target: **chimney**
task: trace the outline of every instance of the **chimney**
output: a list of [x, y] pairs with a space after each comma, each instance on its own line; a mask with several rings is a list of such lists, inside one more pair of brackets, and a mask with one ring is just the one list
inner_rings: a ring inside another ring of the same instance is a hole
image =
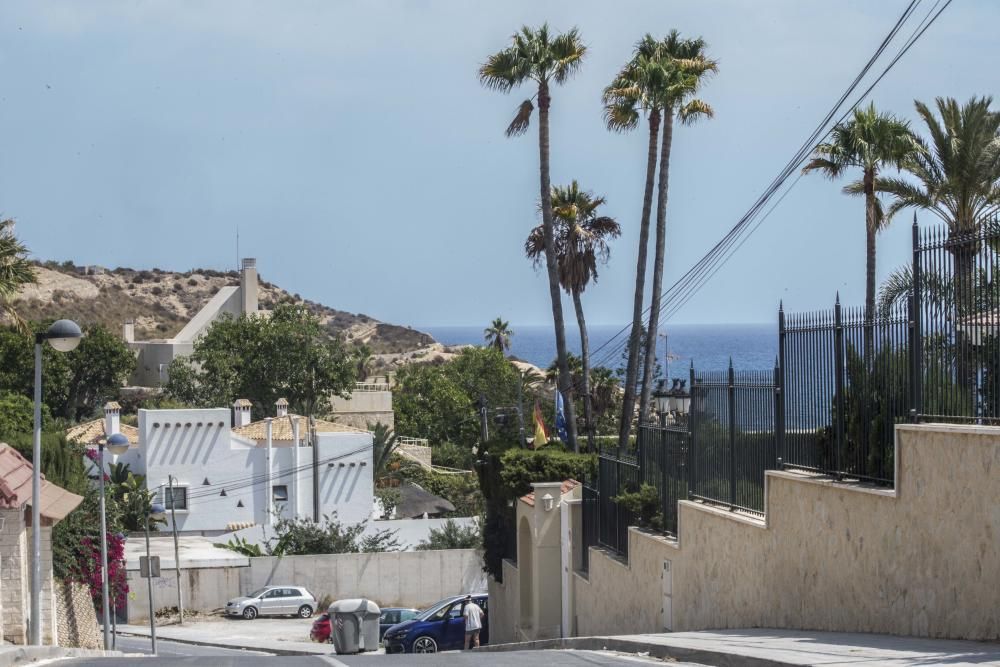
[[241, 303], [242, 314], [256, 313], [258, 310], [258, 279], [255, 258], [243, 258], [240, 277]]
[[283, 417], [287, 416], [288, 412], [288, 401], [284, 398], [279, 398], [276, 404], [276, 417]]
[[233, 403], [234, 417], [234, 427], [241, 427], [250, 424], [251, 420], [251, 409], [252, 405], [250, 401], [246, 399], [238, 399]]
[[120, 432], [120, 414], [121, 406], [116, 402], [109, 402], [104, 406], [105, 422], [105, 437], [109, 437], [114, 434]]
[[126, 320], [123, 325], [122, 331], [123, 339], [125, 343], [133, 343], [135, 340], [135, 325], [134, 320]]

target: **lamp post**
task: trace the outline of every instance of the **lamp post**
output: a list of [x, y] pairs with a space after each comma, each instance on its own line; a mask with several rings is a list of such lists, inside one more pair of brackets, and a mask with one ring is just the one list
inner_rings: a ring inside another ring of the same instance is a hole
[[671, 409], [671, 395], [670, 391], [666, 389], [666, 380], [658, 380], [656, 388], [653, 392], [653, 396], [657, 407], [661, 427], [665, 427], [668, 413]]
[[[104, 458], [105, 442], [99, 442], [99, 486], [100, 490], [99, 505], [101, 545], [101, 568], [103, 636], [105, 650], [111, 650], [109, 595], [110, 580], [108, 566], [105, 485], [105, 462]], [[120, 433], [110, 434], [106, 441], [107, 449], [115, 456], [125, 453], [128, 449], [129, 445], [128, 439]]]
[[156, 644], [155, 621], [152, 576], [152, 562], [150, 556], [150, 546], [149, 523], [150, 518], [156, 521], [165, 519], [165, 508], [161, 505], [153, 503], [150, 508], [145, 518], [145, 534], [147, 569], [147, 578], [149, 605], [149, 617], [151, 636], [151, 650], [153, 655], [156, 656]]
[[68, 352], [76, 348], [83, 335], [79, 326], [73, 321], [64, 319], [54, 322], [46, 331], [35, 333], [34, 368], [34, 416], [32, 494], [31, 510], [32, 532], [32, 566], [30, 608], [30, 643], [34, 645], [42, 645], [41, 621], [41, 519], [40, 515], [41, 495], [41, 398], [42, 344], [46, 341], [57, 351]]

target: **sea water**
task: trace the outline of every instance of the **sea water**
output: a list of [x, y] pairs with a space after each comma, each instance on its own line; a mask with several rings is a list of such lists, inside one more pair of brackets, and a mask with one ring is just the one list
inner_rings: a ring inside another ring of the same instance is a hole
[[[657, 361], [662, 364], [665, 344], [669, 353], [667, 377], [685, 377], [692, 362], [699, 371], [722, 370], [729, 366], [730, 357], [736, 370], [765, 370], [774, 368], [778, 347], [777, 324], [676, 324], [659, 328], [661, 335], [657, 340]], [[556, 357], [554, 330], [551, 326], [512, 326], [510, 355], [546, 369]], [[614, 369], [625, 365], [623, 350], [628, 333], [621, 325], [595, 325], [589, 328], [589, 339], [593, 366], [603, 365]], [[448, 345], [469, 344], [484, 345], [484, 328], [480, 326], [421, 327], [440, 343]], [[567, 322], [566, 336], [568, 349], [575, 354], [580, 354], [579, 330], [574, 322]]]

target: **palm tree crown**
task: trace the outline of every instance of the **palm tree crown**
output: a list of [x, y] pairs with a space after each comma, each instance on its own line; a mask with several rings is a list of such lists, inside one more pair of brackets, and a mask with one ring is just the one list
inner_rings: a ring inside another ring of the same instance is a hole
[[511, 341], [510, 339], [513, 334], [509, 327], [509, 322], [505, 321], [498, 317], [493, 320], [490, 326], [484, 329], [484, 338], [488, 346], [493, 347], [502, 353], [510, 349]]
[[36, 278], [35, 272], [28, 257], [28, 250], [14, 235], [13, 231], [14, 223], [12, 219], [0, 220], [0, 315], [4, 315], [14, 323], [21, 331], [28, 332], [29, 328], [17, 311], [12, 302], [19, 292], [22, 286], [35, 282]]
[[[512, 45], [488, 57], [486, 62], [480, 67], [479, 74], [480, 81], [485, 87], [505, 93], [527, 81], [533, 81], [541, 86], [547, 87], [549, 80], [561, 85], [579, 69], [587, 49], [576, 28], [561, 34], [552, 35], [547, 23], [536, 29], [525, 26], [512, 36]], [[507, 136], [520, 135], [527, 131], [534, 106], [529, 98], [522, 103], [506, 132]]]
[[[621, 230], [619, 223], [611, 217], [597, 215], [596, 210], [607, 202], [604, 198], [580, 189], [578, 182], [574, 180], [569, 186], [552, 186], [552, 207], [557, 226], [555, 242], [560, 283], [566, 293], [583, 292], [591, 281], [596, 282], [598, 275], [597, 264], [606, 262], [610, 251], [607, 240], [620, 236]], [[538, 267], [544, 259], [545, 246], [543, 228], [539, 225], [532, 229], [525, 243], [525, 253]]]
[[936, 117], [926, 104], [916, 101], [915, 106], [930, 135], [930, 144], [920, 141], [923, 150], [903, 166], [918, 180], [917, 184], [898, 178], [878, 179], [877, 188], [895, 196], [886, 213], [888, 218], [905, 208], [912, 207], [930, 211], [947, 224], [952, 234], [972, 232], [990, 215], [1000, 210], [1000, 112], [990, 110], [992, 97], [971, 98], [964, 106], [952, 98], [937, 98], [935, 103], [940, 119]]

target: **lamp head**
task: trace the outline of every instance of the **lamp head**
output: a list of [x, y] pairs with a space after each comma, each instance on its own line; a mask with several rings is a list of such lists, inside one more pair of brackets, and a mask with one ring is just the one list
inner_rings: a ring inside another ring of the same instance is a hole
[[664, 414], [671, 409], [671, 394], [665, 387], [665, 380], [659, 380], [653, 394], [656, 404], [658, 412]]
[[129, 442], [126, 436], [125, 436], [120, 433], [115, 433], [108, 437], [106, 445], [108, 450], [114, 455], [120, 455], [125, 453], [129, 448]]
[[45, 332], [44, 337], [55, 350], [62, 352], [70, 352], [78, 346], [83, 334], [78, 324], [71, 320], [61, 319], [53, 323]]
[[150, 506], [150, 510], [148, 515], [149, 519], [156, 521], [164, 520], [166, 511], [164, 506], [157, 503], [155, 503]]

